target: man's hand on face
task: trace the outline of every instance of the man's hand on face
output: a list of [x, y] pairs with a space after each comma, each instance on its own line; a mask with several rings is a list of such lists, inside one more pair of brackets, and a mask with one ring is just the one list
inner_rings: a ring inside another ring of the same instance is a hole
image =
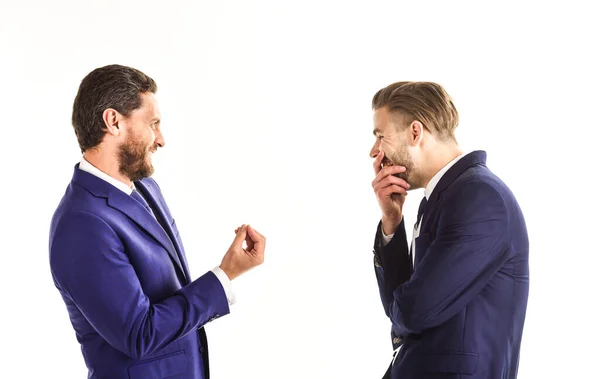
[[372, 183], [372, 185], [382, 212], [382, 227], [385, 234], [393, 234], [402, 220], [402, 208], [410, 186], [406, 181], [393, 175], [406, 171], [406, 168], [402, 166], [392, 166], [380, 167], [385, 155], [383, 151], [380, 151], [373, 164], [374, 169], [376, 176]]

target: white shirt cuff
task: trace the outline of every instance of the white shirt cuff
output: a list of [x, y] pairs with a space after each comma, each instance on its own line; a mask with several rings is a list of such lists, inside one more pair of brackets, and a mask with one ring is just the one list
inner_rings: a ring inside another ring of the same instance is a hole
[[391, 240], [393, 238], [394, 234], [394, 233], [387, 235], [383, 232], [383, 227], [381, 231], [383, 239], [382, 240], [382, 247], [386, 246]]
[[235, 304], [236, 300], [235, 293], [234, 293], [232, 284], [226, 273], [218, 266], [211, 270], [217, 277], [221, 283], [224, 289], [229, 305]]

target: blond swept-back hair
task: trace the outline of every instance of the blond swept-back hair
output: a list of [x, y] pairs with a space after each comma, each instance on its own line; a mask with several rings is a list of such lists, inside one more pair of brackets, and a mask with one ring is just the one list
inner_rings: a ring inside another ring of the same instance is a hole
[[412, 121], [420, 121], [426, 129], [440, 139], [444, 140], [451, 139], [455, 141], [454, 131], [458, 125], [459, 119], [458, 113], [451, 98], [441, 85], [431, 82], [420, 82], [400, 81], [379, 90], [374, 96], [372, 102], [373, 111], [387, 106], [389, 113], [396, 115], [408, 116], [405, 125], [401, 125], [402, 129], [408, 127]]

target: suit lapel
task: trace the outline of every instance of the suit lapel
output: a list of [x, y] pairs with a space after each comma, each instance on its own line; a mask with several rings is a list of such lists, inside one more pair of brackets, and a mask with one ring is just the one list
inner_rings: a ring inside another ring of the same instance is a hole
[[[84, 187], [96, 197], [103, 197], [107, 199], [107, 204], [111, 207], [121, 212], [127, 216], [144, 230], [165, 248], [179, 273], [184, 280], [182, 281], [187, 283], [188, 273], [181, 261], [174, 245], [170, 237], [165, 230], [171, 230], [170, 226], [163, 228], [155, 218], [136, 200], [111, 184], [89, 173], [79, 169], [79, 164], [76, 164], [73, 178], [73, 182]], [[143, 194], [150, 203], [151, 207], [156, 203], [145, 187]], [[157, 217], [161, 216], [164, 224], [164, 213], [161, 211]]]
[[184, 275], [185, 282], [189, 284], [190, 274], [182, 249], [170, 223], [171, 222], [161, 203], [158, 199], [159, 195], [155, 193], [142, 181], [135, 183], [136, 188], [141, 192], [153, 210], [157, 218], [158, 222], [162, 225], [162, 229], [166, 232], [173, 247], [177, 258], [176, 263], [177, 261]]
[[121, 191], [110, 193], [108, 199], [108, 205], [120, 211], [126, 215], [160, 243], [167, 251], [175, 265], [185, 279], [185, 271], [173, 244], [165, 230], [153, 216], [140, 204], [135, 200]]

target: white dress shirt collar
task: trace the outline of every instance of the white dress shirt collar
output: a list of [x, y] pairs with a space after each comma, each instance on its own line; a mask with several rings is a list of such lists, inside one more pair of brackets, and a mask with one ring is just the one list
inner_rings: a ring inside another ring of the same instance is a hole
[[79, 165], [79, 169], [89, 173], [111, 184], [122, 191], [129, 195], [133, 192], [133, 188], [130, 187], [126, 184], [118, 180], [103, 172], [94, 166], [85, 159], [83, 156]]
[[463, 153], [451, 161], [436, 173], [427, 185], [425, 189], [425, 196], [428, 201], [431, 194], [442, 177], [453, 165], [468, 153]]

